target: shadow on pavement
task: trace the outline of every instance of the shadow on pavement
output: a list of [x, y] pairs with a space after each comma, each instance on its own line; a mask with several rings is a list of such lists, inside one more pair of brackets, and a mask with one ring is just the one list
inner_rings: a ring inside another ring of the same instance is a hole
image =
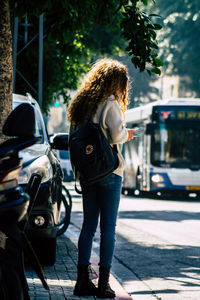
[[[196, 295], [200, 294], [200, 283], [199, 279], [200, 273], [200, 247], [180, 245], [144, 245], [141, 243], [127, 241], [124, 237], [117, 235], [115, 251], [115, 259], [130, 271], [127, 276], [127, 272], [124, 277], [119, 275], [123, 283], [130, 281], [133, 281], [133, 288], [134, 286], [135, 278], [141, 282], [148, 282], [143, 291], [137, 288], [132, 290], [131, 293], [140, 295], [157, 294], [155, 295], [162, 294], [179, 293], [180, 290], [189, 292], [190, 290]], [[159, 289], [164, 285], [165, 289]], [[199, 299], [198, 298], [190, 298], [192, 299]], [[172, 288], [167, 289], [169, 286]]]
[[200, 220], [200, 212], [196, 212], [176, 211], [170, 211], [163, 210], [159, 211], [155, 210], [149, 211], [151, 210], [148, 210], [144, 211], [122, 211], [118, 213], [118, 218], [138, 219], [155, 220], [169, 221], [169, 222], [173, 221], [180, 222], [178, 221], [189, 220]]

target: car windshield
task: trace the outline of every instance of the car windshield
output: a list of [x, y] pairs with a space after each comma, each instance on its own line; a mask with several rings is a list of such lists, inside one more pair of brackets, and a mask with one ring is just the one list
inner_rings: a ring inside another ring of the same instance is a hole
[[159, 124], [155, 129], [152, 138], [152, 162], [154, 165], [181, 168], [200, 169], [200, 124], [196, 122], [190, 122], [185, 121], [183, 122], [171, 121], [171, 122]]

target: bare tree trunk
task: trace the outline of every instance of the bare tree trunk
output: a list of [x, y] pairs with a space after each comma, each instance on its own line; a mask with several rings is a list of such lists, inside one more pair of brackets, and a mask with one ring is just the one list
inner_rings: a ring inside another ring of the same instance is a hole
[[9, 113], [12, 109], [12, 38], [10, 22], [9, 0], [0, 0], [0, 141], [1, 143], [5, 138], [2, 133], [2, 127]]

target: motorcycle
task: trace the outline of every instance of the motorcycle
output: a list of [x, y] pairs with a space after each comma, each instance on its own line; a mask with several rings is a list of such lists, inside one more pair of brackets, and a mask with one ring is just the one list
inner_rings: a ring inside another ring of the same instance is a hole
[[[35, 129], [35, 118], [33, 108], [28, 104], [24, 103], [15, 108], [8, 117], [3, 127], [3, 134], [12, 138], [10, 138], [0, 145], [0, 300], [31, 300], [28, 291], [28, 286], [25, 274], [25, 256], [27, 257], [35, 270], [45, 289], [49, 289], [41, 266], [34, 251], [25, 234], [25, 229], [28, 222], [28, 218], [32, 208], [42, 179], [40, 175], [36, 173], [31, 176], [25, 192], [20, 187], [18, 183], [18, 178], [22, 165], [22, 160], [19, 156], [19, 151], [39, 141], [41, 138], [34, 135]], [[26, 115], [26, 125], [23, 121]]]

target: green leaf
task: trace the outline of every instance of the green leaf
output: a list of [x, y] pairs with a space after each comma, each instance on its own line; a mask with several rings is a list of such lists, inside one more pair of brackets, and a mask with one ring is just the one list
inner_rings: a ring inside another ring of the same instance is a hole
[[152, 75], [151, 71], [147, 69], [147, 73], [151, 76]]
[[142, 12], [141, 13], [141, 14], [144, 18], [149, 20], [149, 17], [146, 13]]
[[131, 60], [133, 64], [134, 64], [136, 68], [140, 66], [140, 61], [138, 57], [134, 56]]
[[155, 49], [159, 49], [158, 48], [157, 44], [151, 41], [150, 40], [149, 45], [150, 47]]
[[149, 14], [149, 17], [156, 17], [161, 18], [161, 16], [157, 14]]
[[151, 29], [155, 29], [154, 25], [153, 24], [149, 24], [148, 23], [147, 28]]
[[157, 52], [153, 52], [151, 55], [151, 57], [155, 57], [154, 58], [158, 56], [158, 53]]
[[157, 23], [153, 24], [155, 29], [155, 30], [159, 30], [163, 28], [162, 27], [160, 24], [155, 24]]
[[151, 72], [157, 74], [157, 75], [161, 75], [161, 72], [159, 68], [155, 67], [152, 69], [151, 68]]
[[148, 2], [148, 0], [142, 0], [144, 5], [147, 6]]
[[127, 51], [128, 53], [132, 48], [130, 45], [124, 49]]
[[157, 36], [155, 31], [151, 29], [149, 29], [150, 34], [155, 41], [156, 37]]
[[161, 59], [156, 58], [155, 60], [157, 68], [158, 67], [163, 66], [163, 63]]

